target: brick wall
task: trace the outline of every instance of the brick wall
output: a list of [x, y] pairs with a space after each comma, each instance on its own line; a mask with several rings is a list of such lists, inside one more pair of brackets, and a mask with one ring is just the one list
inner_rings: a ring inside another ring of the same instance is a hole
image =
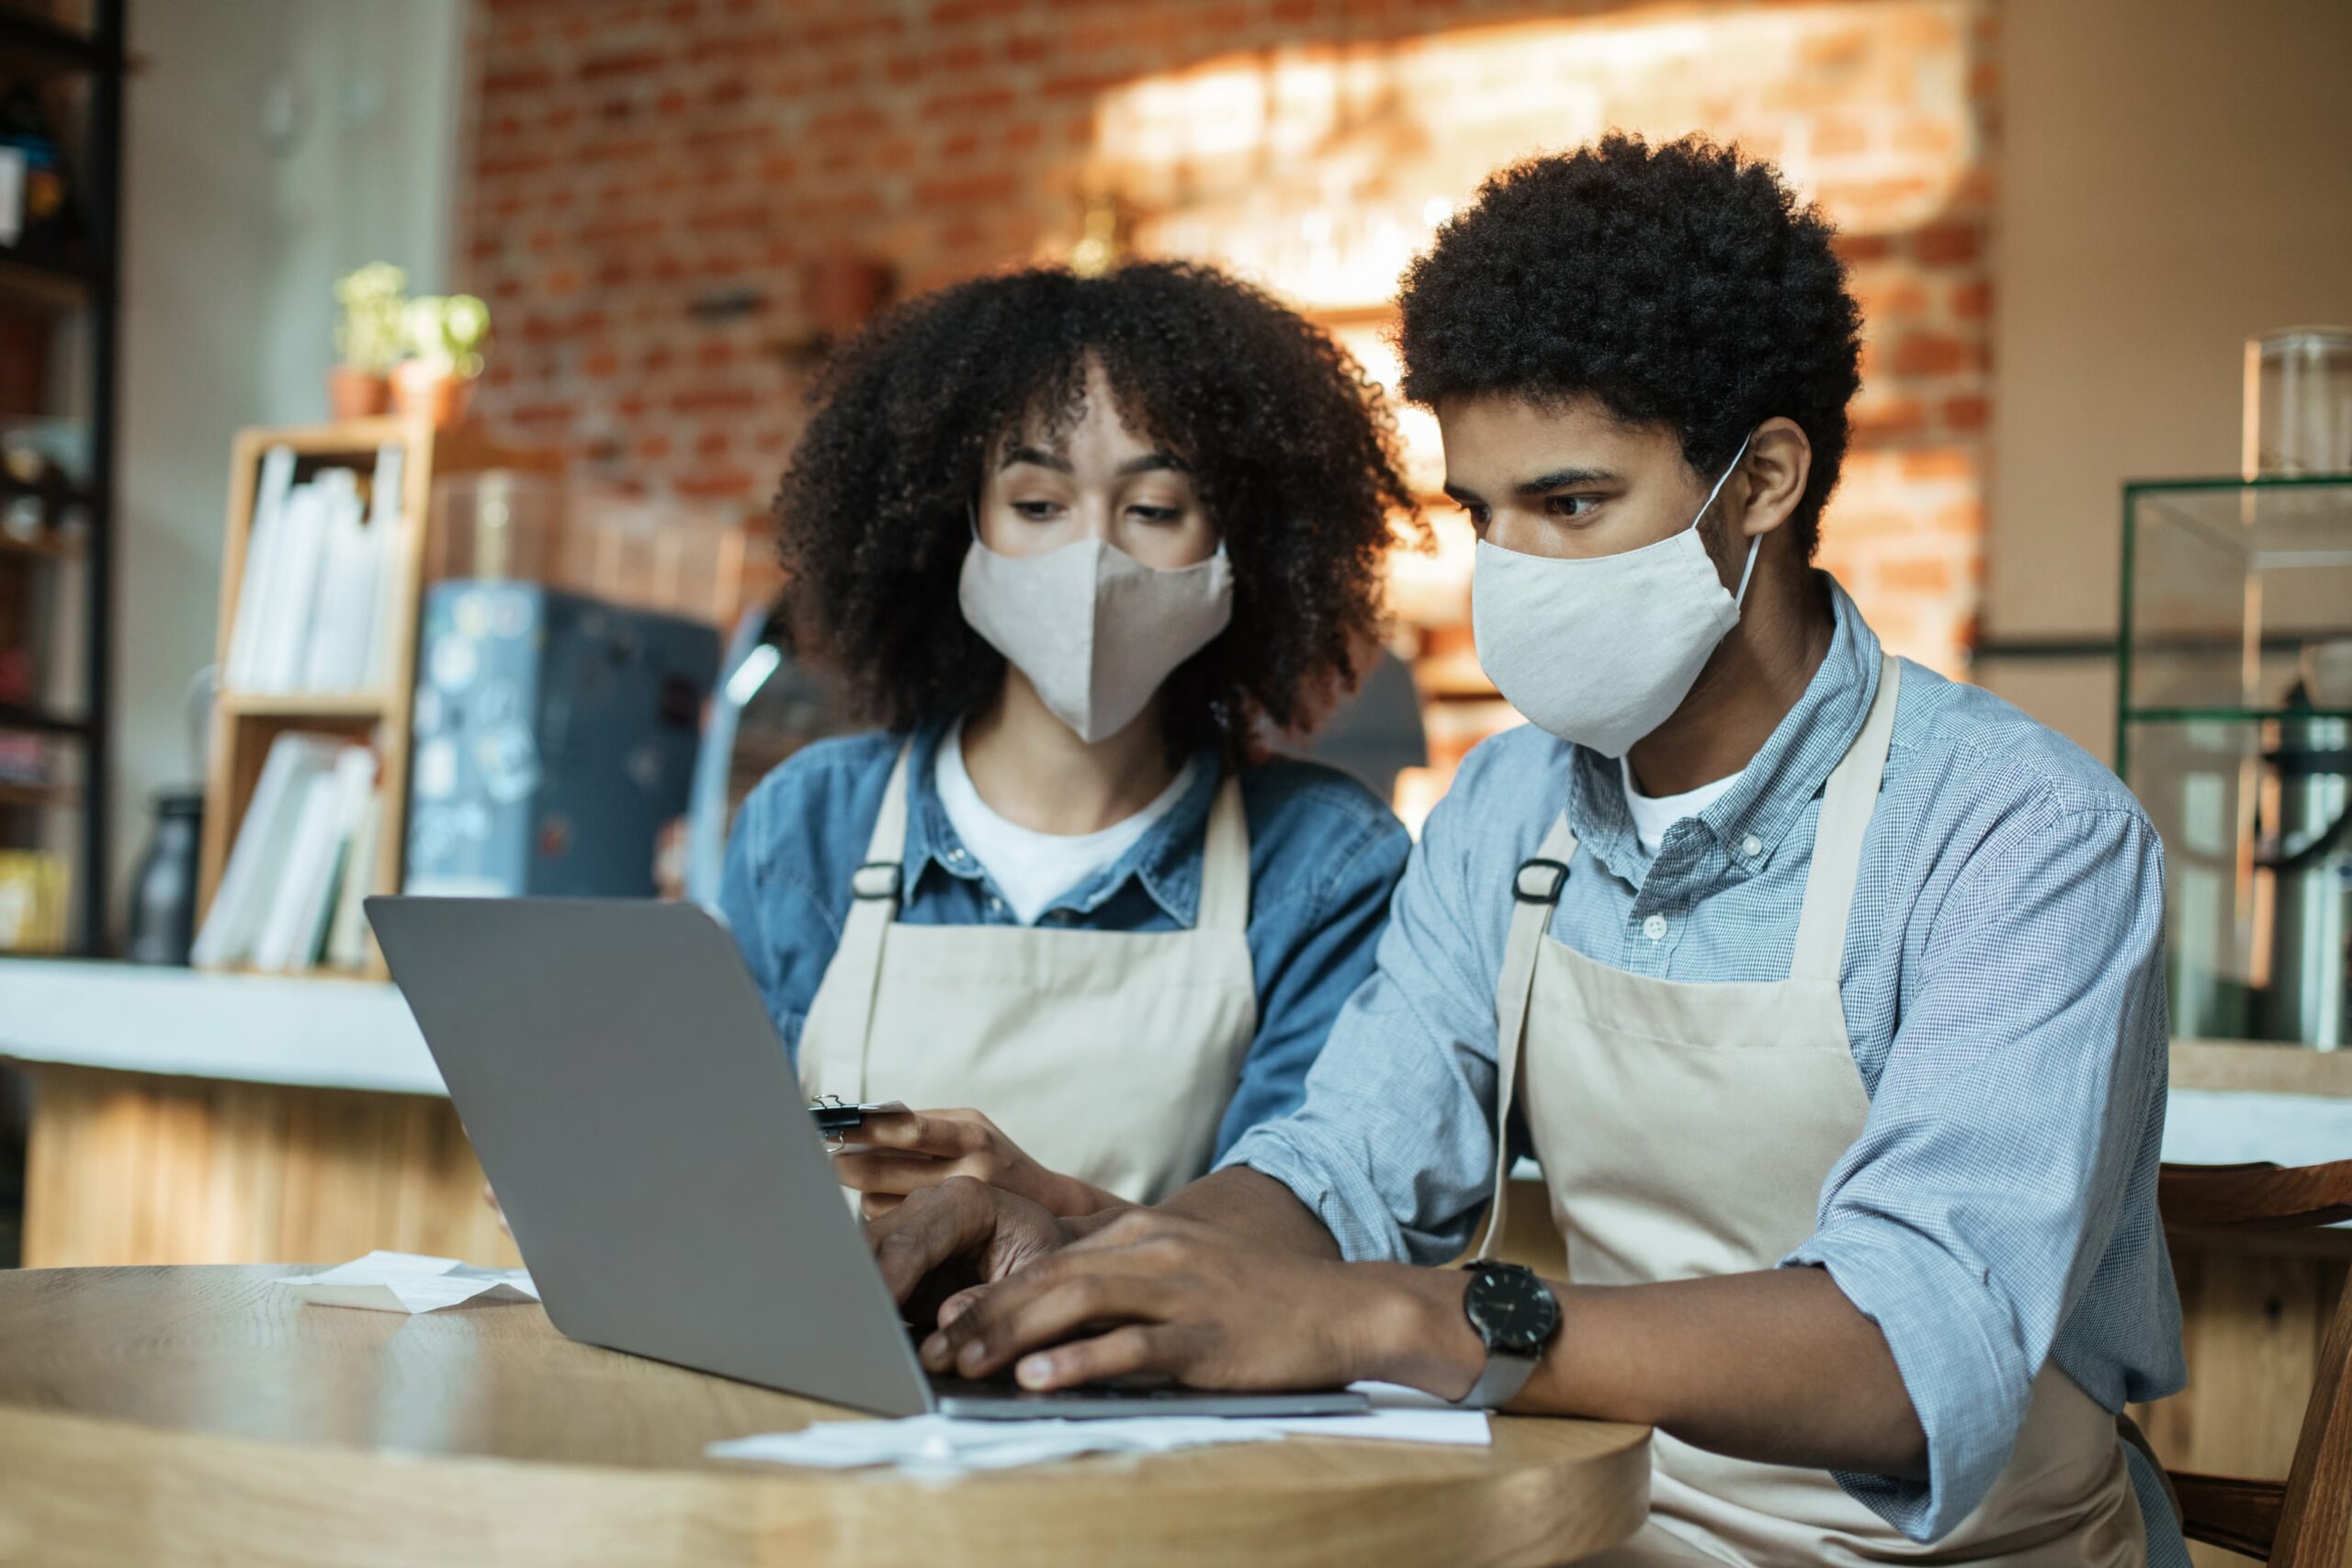
[[[1871, 326], [1860, 433], [1823, 551], [1897, 648], [1950, 670], [1962, 663], [1980, 580], [1990, 279], [1985, 243], [1997, 104], [1994, 0], [1832, 0], [1636, 7], [1476, 0], [481, 0], [473, 34], [479, 83], [461, 277], [492, 304], [499, 333], [478, 407], [502, 434], [569, 448], [584, 475], [752, 512], [770, 491], [797, 428], [801, 368], [774, 348], [801, 333], [797, 265], [835, 246], [887, 257], [910, 289], [1034, 257], [1066, 257], [1092, 203], [1115, 198], [1136, 247], [1227, 259], [1340, 321], [1373, 353], [1385, 280], [1487, 167], [1532, 147], [1573, 144], [1614, 123], [1665, 136], [1696, 127], [1778, 160], [1839, 220]], [[1442, 626], [1459, 603], [1453, 550], [1415, 569], [1415, 613]]]

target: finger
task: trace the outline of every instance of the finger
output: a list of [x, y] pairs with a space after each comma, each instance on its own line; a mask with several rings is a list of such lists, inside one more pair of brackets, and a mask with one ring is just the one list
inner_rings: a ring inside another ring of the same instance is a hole
[[876, 1219], [898, 1208], [903, 1200], [899, 1196], [869, 1192], [863, 1195], [860, 1201], [861, 1218], [867, 1220]]
[[937, 1185], [954, 1175], [969, 1174], [959, 1162], [921, 1155], [844, 1154], [834, 1156], [831, 1167], [838, 1184], [862, 1192], [901, 1196], [924, 1188]]
[[988, 1188], [967, 1178], [923, 1190], [866, 1225], [867, 1238], [878, 1268], [895, 1300], [904, 1303], [927, 1275], [947, 1260], [974, 1252], [986, 1244], [995, 1230], [996, 1211]]
[[1042, 1264], [1005, 1278], [938, 1331], [956, 1371], [965, 1377], [985, 1377], [1003, 1369], [1025, 1351], [1061, 1341], [1090, 1325], [1159, 1318], [1169, 1310], [1172, 1292], [1163, 1279], [1137, 1273], [1120, 1260], [1091, 1264], [1081, 1257], [1070, 1266]]
[[1193, 1360], [1189, 1336], [1180, 1327], [1159, 1324], [1130, 1324], [1094, 1337], [1080, 1339], [1023, 1357], [1016, 1367], [1016, 1381], [1024, 1388], [1041, 1391], [1059, 1390], [1139, 1372], [1161, 1372], [1182, 1381]]
[[928, 1155], [935, 1158], [954, 1159], [978, 1151], [985, 1140], [985, 1132], [971, 1123], [934, 1112], [910, 1111], [870, 1114], [857, 1127], [858, 1142], [910, 1153]]

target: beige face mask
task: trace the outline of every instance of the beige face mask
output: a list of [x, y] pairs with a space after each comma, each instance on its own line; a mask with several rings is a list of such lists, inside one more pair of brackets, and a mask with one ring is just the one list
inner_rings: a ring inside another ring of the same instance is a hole
[[1231, 620], [1232, 572], [1222, 545], [1208, 560], [1177, 570], [1156, 570], [1098, 539], [1088, 538], [1037, 556], [1006, 556], [989, 549], [976, 537], [962, 567], [958, 599], [967, 622], [1027, 677], [1051, 711], [1089, 744], [1119, 733], [1140, 714], [1169, 674], [1223, 631]]

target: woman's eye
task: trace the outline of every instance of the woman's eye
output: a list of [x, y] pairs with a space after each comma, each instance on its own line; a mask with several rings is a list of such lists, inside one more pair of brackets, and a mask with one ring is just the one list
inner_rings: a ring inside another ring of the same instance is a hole
[[1042, 522], [1051, 520], [1060, 510], [1058, 503], [1048, 501], [1017, 501], [1011, 503], [1012, 509], [1020, 516], [1028, 521]]
[[1184, 514], [1182, 509], [1137, 504], [1128, 508], [1131, 513], [1145, 523], [1157, 525], [1171, 525], [1181, 521]]

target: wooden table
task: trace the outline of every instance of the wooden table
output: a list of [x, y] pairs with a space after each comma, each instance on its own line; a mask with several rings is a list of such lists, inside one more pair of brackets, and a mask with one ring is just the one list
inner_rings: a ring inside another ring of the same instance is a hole
[[294, 1304], [266, 1283], [282, 1269], [269, 1266], [63, 1269], [0, 1273], [0, 1563], [312, 1565], [753, 1564], [1554, 1564], [1595, 1552], [1637, 1529], [1648, 1503], [1647, 1430], [1573, 1420], [1499, 1418], [1489, 1450], [1308, 1438], [1148, 1457], [1102, 1457], [942, 1483], [713, 1463], [701, 1454], [708, 1440], [847, 1417], [842, 1410], [566, 1340], [535, 1305], [484, 1306], [416, 1317]]

